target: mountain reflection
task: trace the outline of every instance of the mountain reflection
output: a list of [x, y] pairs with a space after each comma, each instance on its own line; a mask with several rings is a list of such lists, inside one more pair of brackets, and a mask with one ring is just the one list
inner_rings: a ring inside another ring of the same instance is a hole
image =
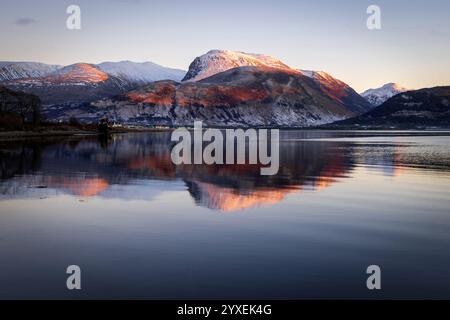
[[138, 196], [133, 192], [127, 192], [127, 188], [121, 188], [121, 192], [112, 192], [112, 186], [137, 186], [144, 189], [139, 192], [139, 196], [145, 195], [145, 181], [166, 181], [167, 187], [173, 181], [183, 181], [187, 191], [198, 205], [225, 211], [232, 211], [264, 205], [272, 205], [281, 201], [290, 194], [301, 192], [306, 189], [318, 191], [330, 186], [348, 175], [354, 166], [354, 162], [350, 146], [346, 143], [346, 152], [342, 152], [343, 144], [330, 141], [312, 141], [297, 139], [290, 139], [290, 133], [284, 133], [280, 142], [280, 170], [275, 176], [261, 176], [259, 165], [173, 165], [170, 156], [171, 144], [169, 132], [145, 133], [117, 135], [107, 141], [100, 141], [93, 137], [75, 138], [46, 141], [3, 143], [0, 150], [1, 181], [0, 190], [2, 198], [48, 197], [63, 193], [83, 197], [101, 196], [128, 199], [133, 199]]

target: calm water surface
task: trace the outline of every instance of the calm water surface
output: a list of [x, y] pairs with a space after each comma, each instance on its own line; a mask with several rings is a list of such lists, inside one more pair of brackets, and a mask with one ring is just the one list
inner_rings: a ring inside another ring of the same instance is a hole
[[[260, 176], [257, 166], [217, 166], [197, 165], [173, 166], [170, 157], [170, 132], [115, 135], [106, 142], [90, 136], [0, 144], [0, 298], [246, 298], [450, 298], [450, 132], [362, 132], [282, 131], [280, 138], [280, 172], [274, 176]], [[375, 292], [366, 289], [366, 267], [372, 264], [380, 265], [382, 272], [382, 290]], [[82, 291], [66, 290], [66, 267], [73, 263], [82, 268]]]

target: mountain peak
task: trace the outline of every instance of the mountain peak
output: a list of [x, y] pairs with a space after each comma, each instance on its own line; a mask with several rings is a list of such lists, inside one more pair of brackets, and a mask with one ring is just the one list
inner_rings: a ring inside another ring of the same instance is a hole
[[391, 88], [397, 90], [404, 90], [404, 91], [408, 90], [408, 89], [404, 87], [397, 83], [392, 82], [390, 83], [385, 84], [381, 87], [384, 88]]
[[410, 90], [397, 83], [390, 82], [392, 83], [387, 83], [382, 86], [378, 88], [373, 89], [369, 89], [360, 94], [362, 96], [374, 106], [378, 106], [393, 96], [398, 94]]
[[218, 73], [226, 71], [230, 69], [245, 66], [268, 67], [286, 69], [291, 69], [291, 68], [279, 60], [267, 55], [241, 52], [237, 51], [221, 50], [216, 49], [209, 51], [205, 54], [198, 57], [190, 64], [188, 72], [182, 81], [197, 81], [211, 76]]

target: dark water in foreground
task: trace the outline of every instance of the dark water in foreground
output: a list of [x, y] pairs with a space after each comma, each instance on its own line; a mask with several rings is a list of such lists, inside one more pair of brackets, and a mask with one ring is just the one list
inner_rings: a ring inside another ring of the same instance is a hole
[[[170, 133], [149, 133], [118, 135], [109, 141], [99, 141], [95, 138], [75, 138], [34, 142], [0, 143], [0, 298], [247, 298], [450, 298], [450, 133], [283, 131], [281, 135], [281, 168], [276, 176], [259, 176], [259, 168], [252, 166], [173, 166], [170, 157]], [[366, 289], [366, 267], [372, 264], [380, 265], [382, 272], [382, 290], [375, 292]], [[73, 263], [82, 268], [82, 291], [66, 290], [66, 267]]]

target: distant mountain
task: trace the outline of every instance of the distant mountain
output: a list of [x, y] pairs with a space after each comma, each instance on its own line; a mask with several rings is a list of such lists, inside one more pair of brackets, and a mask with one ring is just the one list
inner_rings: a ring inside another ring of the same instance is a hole
[[28, 80], [21, 80], [24, 82], [35, 83], [41, 85], [45, 84], [54, 85], [58, 85], [65, 86], [69, 84], [80, 85], [86, 85], [99, 83], [108, 80], [109, 75], [101, 70], [96, 66], [91, 64], [83, 63], [79, 63], [71, 65], [62, 68], [46, 76], [39, 79]]
[[15, 90], [19, 90], [39, 96], [44, 104], [66, 103], [73, 102], [86, 102], [96, 100], [102, 98], [116, 95], [130, 90], [133, 86], [125, 81], [110, 75], [102, 71], [95, 65], [84, 63], [77, 63], [57, 70], [54, 72], [42, 77], [28, 78], [18, 79], [5, 83], [6, 86]]
[[200, 120], [209, 126], [280, 126], [305, 127], [328, 123], [356, 115], [342, 104], [325, 94], [316, 82], [296, 70], [265, 67], [238, 67], [195, 82], [158, 81], [139, 88], [118, 97], [104, 99], [77, 107], [54, 109], [48, 115], [55, 119], [67, 119], [69, 114], [87, 122], [96, 122], [99, 116], [107, 117], [112, 121], [136, 125], [167, 125], [171, 126], [192, 125], [195, 120]]
[[50, 104], [68, 102], [86, 102], [123, 93], [133, 88], [159, 80], [171, 80], [180, 81], [186, 72], [182, 70], [167, 68], [150, 62], [138, 63], [127, 61], [120, 62], [106, 62], [98, 64], [77, 63], [66, 67], [30, 62], [0, 62], [0, 82], [10, 88], [36, 94], [41, 97], [44, 103]]
[[131, 83], [141, 84], [139, 85], [161, 80], [167, 80], [180, 81], [185, 75], [187, 71], [169, 68], [150, 62], [139, 63], [128, 61], [122, 61], [120, 62], [104, 62], [97, 65], [99, 69], [111, 75]]
[[[186, 72], [181, 70], [166, 68], [150, 62], [142, 63], [136, 63], [128, 61], [122, 62], [105, 62], [98, 65], [85, 63], [77, 63], [64, 67], [50, 66], [42, 64], [28, 64], [30, 68], [27, 73], [9, 73], [12, 75], [4, 78], [11, 78], [11, 80], [2, 82], [4, 85], [15, 90], [19, 90], [38, 95], [45, 104], [54, 104], [67, 103], [88, 102], [121, 94], [141, 85], [147, 84], [156, 80], [169, 79], [180, 80]], [[0, 70], [10, 70], [13, 66], [15, 71], [19, 70], [15, 64], [6, 64]]]
[[[99, 68], [98, 69], [110, 75], [120, 78], [125, 81], [139, 85], [161, 80], [169, 80], [180, 81], [185, 76], [186, 71], [177, 69], [169, 68], [150, 62], [139, 63], [128, 61], [122, 61], [118, 62], [104, 62], [96, 65], [90, 64]], [[25, 78], [36, 78], [46, 76], [65, 67], [58, 65], [52, 65], [35, 62], [16, 62], [0, 61], [0, 82], [8, 81]], [[80, 65], [78, 63], [73, 65]]]
[[340, 80], [333, 77], [327, 73], [322, 71], [300, 70], [304, 75], [309, 77], [313, 79], [329, 96], [345, 105], [351, 111], [359, 114], [364, 113], [373, 108], [373, 107], [367, 100], [362, 97], [353, 89], [348, 85]]
[[41, 63], [33, 62], [0, 62], [0, 82], [10, 81], [13, 80], [23, 78], [40, 77], [45, 76], [61, 68], [63, 66], [55, 65], [50, 65]]
[[182, 81], [197, 81], [227, 70], [244, 66], [253, 66], [260, 67], [262, 66], [287, 69], [291, 68], [279, 60], [266, 55], [222, 50], [211, 50], [205, 54], [196, 58], [190, 65], [187, 73]]
[[360, 94], [370, 103], [374, 106], [378, 106], [380, 105], [390, 98], [398, 94], [410, 90], [396, 83], [388, 83], [379, 88], [373, 89], [369, 89]]
[[375, 108], [367, 113], [357, 117], [331, 124], [330, 127], [345, 128], [397, 128], [402, 129], [425, 128], [439, 127], [440, 128], [450, 128], [450, 86], [445, 86], [441, 87], [437, 87], [404, 92], [389, 99], [380, 106]]

